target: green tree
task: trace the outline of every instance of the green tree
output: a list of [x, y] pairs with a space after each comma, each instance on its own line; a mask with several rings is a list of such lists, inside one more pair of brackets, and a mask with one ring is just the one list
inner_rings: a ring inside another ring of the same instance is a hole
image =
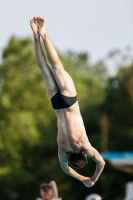
[[[39, 194], [39, 184], [44, 181], [47, 182], [53, 178], [58, 184], [60, 193], [63, 199], [76, 199], [80, 196], [83, 199], [83, 193], [70, 193], [75, 189], [75, 184], [81, 187], [85, 190], [84, 186], [79, 182], [66, 174], [61, 170], [57, 156], [57, 150], [56, 135], [57, 131], [56, 118], [50, 102], [45, 91], [43, 78], [40, 71], [37, 66], [35, 59], [33, 41], [29, 38], [25, 38], [23, 39], [15, 37], [11, 37], [7, 46], [3, 51], [2, 60], [0, 67], [0, 128], [0, 190], [3, 200], [16, 199], [23, 200], [36, 198]], [[104, 91], [100, 83], [101, 77], [98, 80], [90, 65], [88, 60], [88, 56], [85, 52], [80, 54], [69, 52], [64, 55], [60, 54], [60, 57], [65, 67], [72, 77], [77, 88], [79, 101], [81, 109], [85, 109], [88, 104], [94, 104], [102, 100]]]
[[[42, 74], [37, 66], [35, 58], [33, 40], [30, 38], [25, 38], [11, 37], [8, 44], [3, 50], [2, 59], [0, 66], [0, 192], [2, 200], [32, 200], [39, 196], [39, 185], [43, 182], [48, 182], [53, 179], [57, 182], [60, 196], [65, 200], [72, 199], [74, 200], [83, 199], [90, 193], [94, 192], [98, 193], [106, 200], [119, 200], [124, 198], [124, 183], [131, 180], [131, 175], [117, 170], [107, 163], [104, 172], [94, 187], [88, 189], [80, 182], [74, 179], [63, 172], [60, 167], [57, 155], [58, 148], [56, 140], [57, 134], [57, 125], [55, 112], [53, 110], [49, 99], [46, 93]], [[132, 124], [133, 118], [132, 112], [133, 110], [133, 66], [121, 68], [115, 78], [109, 78], [104, 62], [100, 61], [93, 65], [91, 64], [87, 53], [78, 53], [69, 51], [65, 54], [58, 53], [65, 68], [69, 72], [73, 79], [77, 89], [79, 103], [84, 121], [87, 134], [92, 145], [101, 152], [102, 150], [115, 151], [132, 150], [133, 128]], [[95, 167], [95, 162], [89, 158], [89, 165], [79, 171], [79, 173], [90, 176], [94, 173]]]

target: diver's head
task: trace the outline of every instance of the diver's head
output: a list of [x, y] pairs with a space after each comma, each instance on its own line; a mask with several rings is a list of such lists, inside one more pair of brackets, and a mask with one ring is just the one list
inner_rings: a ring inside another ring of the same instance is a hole
[[69, 163], [72, 167], [80, 169], [81, 168], [82, 168], [87, 165], [88, 161], [87, 162], [87, 157], [83, 150], [82, 150], [78, 153], [69, 153], [68, 159], [69, 161]]

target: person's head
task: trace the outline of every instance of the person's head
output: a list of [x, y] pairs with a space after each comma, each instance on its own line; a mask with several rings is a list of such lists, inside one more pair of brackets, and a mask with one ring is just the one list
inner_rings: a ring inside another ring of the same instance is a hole
[[71, 166], [79, 169], [82, 168], [87, 165], [88, 161], [87, 162], [87, 157], [83, 150], [82, 150], [78, 153], [69, 153], [68, 158], [69, 163]]
[[102, 200], [101, 196], [95, 193], [93, 193], [89, 195], [84, 199], [87, 200]]
[[42, 185], [41, 183], [40, 189], [40, 193], [43, 200], [51, 200], [53, 196], [53, 193], [52, 186], [48, 184], [44, 183]]

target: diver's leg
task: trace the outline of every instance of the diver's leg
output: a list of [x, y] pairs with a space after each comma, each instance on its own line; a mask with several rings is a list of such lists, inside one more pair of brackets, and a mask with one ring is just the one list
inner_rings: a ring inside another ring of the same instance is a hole
[[35, 51], [37, 63], [43, 75], [46, 88], [48, 94], [51, 99], [59, 90], [59, 89], [56, 82], [54, 77], [53, 72], [49, 66], [48, 65], [46, 61], [46, 59], [41, 46], [39, 36], [34, 36]]
[[46, 31], [45, 24], [45, 20], [43, 18], [39, 17], [38, 16], [38, 20], [40, 21], [40, 26], [39, 33], [42, 37], [46, 50], [48, 57], [49, 60], [52, 66], [53, 73], [58, 86], [61, 93], [67, 96], [76, 96], [76, 90], [72, 79], [68, 73], [65, 70], [62, 64], [54, 47]]
[[34, 19], [30, 21], [34, 36], [34, 40], [35, 52], [37, 63], [43, 75], [46, 88], [48, 94], [50, 98], [56, 94], [59, 90], [59, 89], [55, 80], [53, 73], [51, 69], [48, 65], [46, 61], [46, 59], [41, 46], [40, 40], [40, 36], [38, 34], [34, 34], [34, 32], [37, 33], [34, 31], [34, 27], [35, 23], [37, 23], [36, 19], [32, 18]]

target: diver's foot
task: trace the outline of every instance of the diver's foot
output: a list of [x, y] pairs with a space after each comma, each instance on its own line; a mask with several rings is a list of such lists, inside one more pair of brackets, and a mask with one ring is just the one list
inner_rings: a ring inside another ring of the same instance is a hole
[[32, 17], [34, 18], [30, 21], [31, 28], [33, 32], [33, 34], [36, 34], [34, 35], [38, 34], [39, 25], [38, 21], [36, 17]]

